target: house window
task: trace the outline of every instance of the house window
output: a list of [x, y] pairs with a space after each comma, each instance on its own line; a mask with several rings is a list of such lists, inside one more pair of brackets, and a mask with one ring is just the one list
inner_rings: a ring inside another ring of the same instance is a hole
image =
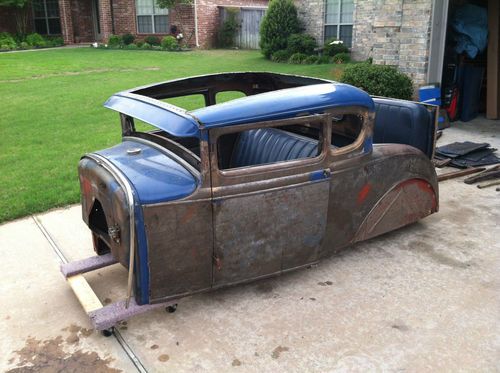
[[168, 33], [168, 9], [163, 9], [158, 7], [155, 0], [136, 0], [137, 21], [137, 25], [138, 33], [143, 34]]
[[46, 35], [61, 34], [60, 18], [59, 11], [58, 0], [33, 0], [32, 4], [33, 8], [33, 16], [35, 28], [35, 31], [40, 34]]
[[354, 5], [354, 0], [326, 0], [325, 9], [325, 41], [331, 38], [335, 38], [338, 40], [342, 40], [346, 47], [351, 48], [352, 44], [353, 17]]

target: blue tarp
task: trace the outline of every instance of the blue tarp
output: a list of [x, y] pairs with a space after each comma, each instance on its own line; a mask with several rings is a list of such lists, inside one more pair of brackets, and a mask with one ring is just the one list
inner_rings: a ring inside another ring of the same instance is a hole
[[487, 10], [481, 7], [469, 4], [466, 4], [457, 10], [453, 19], [452, 24], [453, 29], [456, 33], [455, 38], [456, 43], [455, 50], [458, 54], [465, 52], [472, 60], [476, 57], [478, 53], [484, 51], [487, 45], [488, 35], [488, 23]]

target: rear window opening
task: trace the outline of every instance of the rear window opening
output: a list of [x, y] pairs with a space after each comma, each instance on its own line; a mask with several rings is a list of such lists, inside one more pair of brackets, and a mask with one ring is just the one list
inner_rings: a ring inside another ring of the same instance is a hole
[[140, 120], [134, 118], [133, 120], [135, 129], [133, 136], [141, 138], [153, 142], [170, 151], [179, 157], [183, 159], [190, 165], [199, 171], [201, 170], [200, 149], [200, 141], [198, 138], [190, 137], [176, 137], [153, 126]]

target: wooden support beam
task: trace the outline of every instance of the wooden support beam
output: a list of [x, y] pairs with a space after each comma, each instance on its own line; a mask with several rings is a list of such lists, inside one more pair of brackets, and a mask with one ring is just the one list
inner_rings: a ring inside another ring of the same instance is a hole
[[87, 314], [88, 313], [101, 309], [103, 306], [91, 287], [90, 286], [82, 274], [70, 277], [67, 280], [78, 299]]

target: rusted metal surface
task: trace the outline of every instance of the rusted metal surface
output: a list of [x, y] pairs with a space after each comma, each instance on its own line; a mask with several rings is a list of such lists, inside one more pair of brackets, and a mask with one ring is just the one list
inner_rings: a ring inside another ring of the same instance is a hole
[[[384, 233], [416, 221], [438, 210], [438, 183], [433, 165], [421, 151], [404, 144], [372, 144], [375, 113], [362, 106], [342, 106], [313, 115], [307, 113], [293, 118], [204, 129], [200, 122], [199, 154], [177, 144], [175, 138], [161, 131], [145, 134], [136, 132], [132, 118], [121, 115], [122, 131], [126, 138], [163, 149], [193, 174], [198, 182], [195, 192], [180, 200], [139, 205], [147, 245], [148, 303], [159, 303], [200, 292], [275, 275], [313, 263], [352, 244]], [[105, 242], [114, 257], [127, 268], [130, 242], [130, 216], [125, 193], [110, 173], [91, 160], [83, 158], [80, 169], [83, 216], [94, 232], [98, 252], [100, 241]], [[221, 137], [262, 128], [284, 128], [297, 125], [318, 133], [318, 154], [314, 157], [224, 170], [219, 164], [218, 142]], [[238, 73], [225, 76], [197, 77], [136, 89], [131, 93], [161, 99], [198, 93], [205, 95], [206, 105], [214, 105], [217, 92], [240, 91], [250, 95], [308, 84], [328, 83], [324, 80], [257, 73]], [[105, 232], [92, 224], [90, 217], [98, 200], [108, 225]], [[352, 142], [344, 146], [332, 147], [332, 140], [346, 135], [355, 134]], [[137, 275], [135, 284], [145, 281]], [[361, 124], [354, 132], [357, 120]], [[139, 265], [144, 264], [138, 255]]]

